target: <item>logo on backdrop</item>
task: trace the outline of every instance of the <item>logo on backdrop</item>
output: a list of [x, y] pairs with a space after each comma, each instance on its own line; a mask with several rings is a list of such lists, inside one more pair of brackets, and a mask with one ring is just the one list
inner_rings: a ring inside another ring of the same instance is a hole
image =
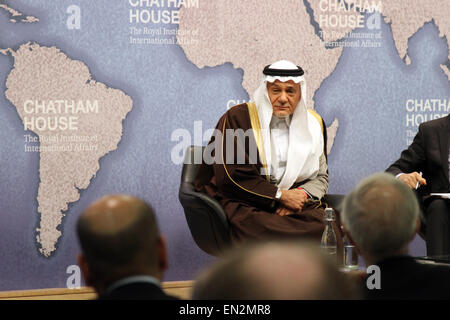
[[69, 265], [66, 270], [66, 273], [70, 275], [67, 279], [66, 283], [66, 287], [69, 289], [80, 289], [81, 285], [81, 271], [78, 265]]
[[450, 100], [444, 99], [431, 98], [429, 99], [407, 99], [405, 103], [406, 115], [405, 124], [406, 140], [406, 144], [409, 146], [413, 141], [414, 136], [417, 134], [418, 128], [421, 123], [444, 117], [450, 112]]
[[381, 289], [381, 271], [378, 265], [371, 265], [366, 269], [366, 273], [371, 275], [366, 279], [366, 285], [369, 290], [377, 289]]
[[[198, 9], [200, 5], [200, 0], [128, 0], [129, 6], [129, 44], [136, 45], [145, 45], [198, 44], [198, 29], [180, 31], [178, 27], [180, 20], [179, 12], [181, 7], [188, 9]], [[178, 35], [183, 36], [182, 39], [177, 38]]]
[[70, 15], [69, 16], [66, 21], [66, 25], [69, 30], [77, 30], [81, 29], [81, 10], [79, 6], [75, 5], [71, 5], [67, 8], [66, 13]]
[[[367, 48], [381, 47], [381, 23], [382, 1], [362, 1], [328, 0], [321, 0], [313, 6], [317, 13], [315, 14], [320, 28], [319, 35], [327, 44], [327, 47], [369, 47]], [[356, 28], [368, 28], [369, 32], [353, 32]]]

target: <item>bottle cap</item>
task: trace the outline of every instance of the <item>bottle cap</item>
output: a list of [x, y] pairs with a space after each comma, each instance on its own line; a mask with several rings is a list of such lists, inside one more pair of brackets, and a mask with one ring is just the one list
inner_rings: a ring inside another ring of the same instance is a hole
[[331, 208], [326, 208], [325, 211], [325, 220], [331, 221], [329, 220], [334, 220], [334, 210]]

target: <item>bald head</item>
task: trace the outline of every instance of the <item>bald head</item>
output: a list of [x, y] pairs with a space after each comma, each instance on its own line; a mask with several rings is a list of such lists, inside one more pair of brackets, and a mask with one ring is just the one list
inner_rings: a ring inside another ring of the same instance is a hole
[[271, 242], [237, 249], [231, 252], [215, 265], [200, 275], [194, 289], [194, 299], [241, 299], [245, 300], [252, 299], [288, 300], [321, 299], [344, 299], [350, 297], [351, 286], [347, 284], [345, 275], [339, 273], [335, 266], [319, 253], [316, 247], [310, 244], [282, 241], [280, 242]]
[[90, 230], [90, 231], [99, 235], [116, 235], [134, 226], [141, 220], [153, 220], [150, 227], [156, 231], [156, 223], [152, 209], [143, 201], [137, 198], [127, 195], [110, 195], [102, 198], [92, 204], [85, 210], [80, 218], [80, 222], [86, 225]]
[[138, 274], [149, 274], [160, 278], [161, 268], [158, 253], [161, 238], [158, 230], [156, 218], [151, 207], [140, 199], [126, 195], [111, 195], [102, 198], [92, 204], [83, 212], [78, 221], [77, 230], [84, 258], [89, 267], [89, 271], [96, 280], [101, 282], [105, 285], [122, 277]]

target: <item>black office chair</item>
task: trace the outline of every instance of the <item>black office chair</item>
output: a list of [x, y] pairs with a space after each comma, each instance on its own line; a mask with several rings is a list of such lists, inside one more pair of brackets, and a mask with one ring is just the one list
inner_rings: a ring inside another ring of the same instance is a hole
[[203, 158], [203, 151], [205, 147], [199, 146], [190, 146], [186, 150], [182, 172], [181, 181], [179, 192], [179, 200], [183, 207], [189, 228], [196, 244], [205, 252], [212, 255], [217, 255], [231, 245], [227, 216], [218, 202], [205, 194], [195, 191], [194, 186], [194, 179], [200, 164]]
[[[185, 214], [190, 231], [197, 245], [205, 252], [212, 255], [217, 256], [227, 248], [231, 246], [231, 240], [229, 232], [229, 224], [225, 213], [219, 203], [214, 199], [202, 193], [195, 191], [194, 186], [194, 179], [200, 164], [203, 158], [203, 152], [205, 147], [199, 146], [190, 146], [186, 150], [182, 172], [179, 194], [179, 200], [184, 209]], [[333, 194], [326, 194], [323, 200], [332, 207], [338, 208], [344, 197], [343, 195]]]

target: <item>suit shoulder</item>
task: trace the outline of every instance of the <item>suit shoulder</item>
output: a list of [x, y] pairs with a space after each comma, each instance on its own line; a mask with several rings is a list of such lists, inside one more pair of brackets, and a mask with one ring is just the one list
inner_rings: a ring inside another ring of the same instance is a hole
[[420, 124], [419, 129], [425, 129], [434, 128], [447, 125], [449, 121], [449, 116], [448, 116], [424, 122]]

